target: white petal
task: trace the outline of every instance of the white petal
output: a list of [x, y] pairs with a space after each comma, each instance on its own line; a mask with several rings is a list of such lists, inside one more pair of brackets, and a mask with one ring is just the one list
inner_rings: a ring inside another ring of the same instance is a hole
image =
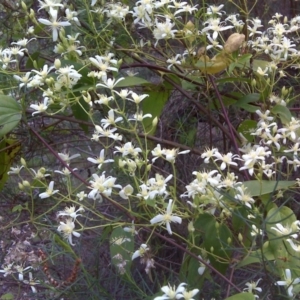
[[150, 220], [151, 225], [152, 224], [159, 223], [163, 221], [164, 221], [164, 216], [160, 214], [156, 216]]

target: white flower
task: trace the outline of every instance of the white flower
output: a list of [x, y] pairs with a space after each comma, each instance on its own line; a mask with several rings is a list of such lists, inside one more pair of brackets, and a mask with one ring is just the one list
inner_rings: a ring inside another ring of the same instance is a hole
[[171, 20], [167, 18], [165, 22], [159, 22], [158, 19], [155, 20], [155, 24], [156, 26], [153, 31], [154, 38], [157, 40], [155, 44], [156, 45], [158, 41], [158, 40], [163, 39], [175, 38], [175, 32], [177, 32], [177, 30], [171, 29], [176, 25], [173, 23], [171, 23]]
[[57, 213], [57, 217], [63, 216], [67, 216], [72, 218], [74, 220], [78, 217], [76, 216], [80, 216], [82, 214], [77, 214], [77, 212], [84, 211], [84, 209], [81, 205], [76, 211], [76, 207], [73, 205], [74, 206], [67, 207], [63, 210], [65, 211], [61, 211]]
[[113, 89], [118, 83], [124, 79], [124, 77], [122, 77], [117, 80], [109, 78], [106, 80], [105, 80], [103, 84], [101, 83], [97, 84], [96, 87], [100, 87], [99, 86], [107, 88], [113, 90]]
[[280, 236], [290, 236], [295, 239], [299, 236], [298, 235], [297, 233], [292, 233], [295, 232], [293, 228], [289, 227], [284, 227], [282, 224], [278, 223], [274, 225], [277, 227], [272, 227], [269, 229], [275, 230], [279, 235]]
[[172, 233], [170, 223], [173, 222], [181, 224], [182, 220], [180, 217], [173, 215], [172, 214], [173, 205], [172, 204], [173, 200], [171, 199], [170, 198], [165, 214], [160, 214], [151, 219], [150, 222], [152, 224], [158, 223], [163, 224], [165, 224], [169, 234], [171, 235]]
[[76, 197], [77, 197], [79, 201], [81, 201], [88, 196], [84, 191], [79, 192], [81, 193], [77, 193]]
[[89, 59], [95, 67], [97, 67], [100, 71], [105, 72], [110, 71], [108, 70], [117, 72], [119, 70], [115, 67], [110, 66], [108, 61], [105, 61], [103, 57], [98, 55], [96, 55], [95, 58], [91, 57]]
[[128, 196], [132, 195], [133, 191], [134, 191], [132, 186], [129, 184], [125, 186], [119, 193], [120, 197], [126, 200], [128, 199]]
[[4, 268], [0, 270], [0, 273], [4, 273], [4, 275], [2, 276], [7, 277], [5, 276], [12, 274], [13, 272], [13, 268], [12, 270], [13, 264], [14, 263], [8, 264], [2, 267]]
[[262, 233], [264, 232], [260, 229], [259, 229], [254, 225], [252, 225], [252, 231], [250, 232], [251, 236], [256, 237], [256, 236], [264, 234]]
[[35, 285], [40, 284], [40, 281], [39, 280], [35, 280], [33, 277], [31, 272], [29, 272], [29, 280], [23, 280], [23, 283], [29, 285], [30, 285], [31, 289], [33, 293], [37, 293], [37, 291], [35, 287]]
[[24, 280], [24, 276], [23, 272], [32, 268], [31, 266], [27, 266], [25, 269], [23, 265], [14, 265], [14, 269], [19, 273], [18, 276], [19, 281], [23, 281]]
[[206, 151], [202, 153], [201, 158], [205, 159], [204, 160], [204, 163], [209, 163], [210, 158], [212, 158], [217, 152], [218, 154], [218, 149], [216, 148], [208, 149], [210, 148], [206, 149]]
[[70, 22], [66, 21], [58, 21], [57, 18], [58, 11], [50, 7], [49, 11], [50, 17], [50, 21], [46, 19], [40, 18], [37, 20], [41, 23], [52, 28], [52, 33], [53, 41], [57, 41], [58, 37], [58, 32], [60, 28], [61, 27], [66, 26], [70, 26], [71, 24]]
[[285, 281], [278, 281], [274, 284], [281, 286], [286, 286], [289, 288], [287, 289], [288, 295], [289, 297], [293, 297], [293, 285], [300, 283], [300, 278], [292, 279], [291, 273], [290, 269], [285, 269]]
[[[256, 292], [254, 291], [261, 292], [262, 292], [262, 288], [258, 287], [257, 286], [259, 282], [261, 279], [262, 278], [258, 279], [255, 283], [254, 281], [248, 282], [245, 284], [247, 287], [248, 288], [244, 288], [244, 291], [248, 291], [246, 292], [250, 293], [254, 294]], [[259, 296], [258, 295], [254, 295], [255, 298], [259, 298]]]
[[197, 8], [198, 4], [192, 7], [192, 6], [188, 4], [186, 5], [182, 8], [178, 10], [174, 13], [174, 16], [178, 14], [184, 12], [182, 13], [187, 13], [192, 14], [193, 11], [197, 11], [198, 10]]
[[19, 167], [19, 166], [15, 167], [10, 167], [10, 171], [7, 172], [8, 175], [12, 175], [13, 174], [17, 175], [19, 174], [21, 170], [24, 166]]
[[88, 157], [87, 160], [95, 164], [98, 164], [98, 168], [99, 170], [102, 166], [102, 164], [107, 163], [114, 162], [114, 160], [113, 159], [109, 159], [105, 160], [105, 156], [104, 154], [105, 150], [103, 148], [100, 152], [99, 157], [98, 156], [95, 160], [95, 158]]
[[268, 68], [266, 67], [263, 71], [261, 67], [258, 67], [256, 72], [260, 75], [263, 76], [268, 76]]
[[175, 162], [175, 157], [176, 159], [177, 155], [182, 154], [186, 154], [190, 152], [190, 150], [186, 150], [179, 152], [178, 153], [178, 149], [172, 148], [174, 149], [164, 149], [163, 151], [163, 155], [165, 155], [165, 159], [170, 162], [172, 163]]
[[125, 146], [120, 147], [116, 146], [117, 151], [114, 151], [114, 153], [121, 152], [123, 157], [130, 155], [133, 157], [137, 157], [139, 153], [143, 152], [142, 151], [142, 149], [138, 147], [134, 147], [132, 143], [133, 142], [128, 142], [123, 145]]
[[207, 25], [202, 31], [204, 33], [206, 33], [208, 31], [213, 31], [213, 33], [212, 37], [215, 41], [218, 36], [219, 32], [233, 28], [233, 26], [231, 25], [227, 26], [223, 26], [224, 24], [224, 22], [220, 22], [220, 18], [211, 18], [204, 22], [204, 25], [208, 24]]
[[180, 62], [181, 54], [177, 54], [176, 56], [171, 58], [166, 61], [169, 64], [167, 68], [170, 70], [173, 65], [181, 65], [181, 60]]
[[39, 10], [44, 9], [48, 10], [50, 8], [59, 7], [63, 7], [63, 4], [59, 3], [62, 1], [60, 0], [43, 0], [45, 1], [38, 0], [39, 2], [39, 6], [40, 6]]
[[[199, 260], [200, 266], [198, 269], [198, 271], [199, 275], [203, 275], [204, 272], [206, 268], [206, 265], [204, 264], [200, 261]], [[208, 265], [210, 262], [209, 258], [206, 262]], [[199, 258], [203, 260], [202, 256], [200, 255], [198, 255]]]
[[131, 96], [133, 100], [129, 99], [128, 100], [133, 102], [138, 105], [139, 104], [143, 101], [142, 100], [149, 96], [148, 94], [139, 95], [133, 92], [132, 91]]
[[30, 76], [31, 72], [26, 72], [26, 74], [22, 76], [23, 77], [17, 75], [13, 75], [14, 78], [20, 82], [22, 82], [19, 84], [19, 88], [23, 88], [22, 87], [27, 85], [31, 79], [29, 76]]
[[51, 181], [49, 184], [49, 185], [45, 192], [44, 192], [40, 194], [39, 195], [40, 198], [42, 199], [51, 197], [52, 195], [60, 191], [58, 190], [53, 190], [54, 185], [54, 181]]
[[61, 159], [62, 160], [68, 165], [70, 164], [70, 160], [72, 160], [73, 159], [82, 156], [79, 154], [75, 154], [71, 156], [70, 157], [69, 153], [58, 153], [58, 155]]
[[227, 167], [225, 166], [229, 167], [231, 165], [237, 166], [237, 163], [233, 162], [232, 160], [239, 155], [233, 154], [230, 152], [225, 155], [224, 153], [223, 155], [218, 152], [215, 152], [214, 156], [216, 157], [215, 161], [221, 160], [222, 162], [220, 168], [222, 170], [223, 170]]
[[108, 112], [108, 118], [103, 119], [102, 118], [100, 122], [104, 129], [105, 129], [109, 126], [112, 125], [116, 125], [116, 123], [121, 121], [124, 119], [121, 116], [116, 118], [115, 117], [114, 113], [114, 109], [110, 109]]
[[92, 191], [88, 194], [88, 198], [90, 198], [95, 199], [100, 197], [100, 193], [101, 193], [108, 197], [111, 195], [113, 187], [122, 189], [121, 188], [123, 187], [121, 185], [117, 185], [115, 184], [116, 178], [114, 177], [108, 176], [110, 177], [105, 177], [105, 173], [104, 171], [100, 177], [96, 174], [92, 174], [93, 180], [90, 181]]
[[246, 187], [242, 185], [242, 186], [237, 187], [236, 190], [238, 193], [237, 192], [236, 197], [239, 201], [243, 202], [241, 203], [243, 204], [251, 209], [253, 207], [250, 205], [256, 201], [246, 192], [247, 188]]
[[150, 250], [149, 249], [147, 245], [145, 244], [141, 244], [140, 248], [134, 252], [132, 256], [132, 260], [133, 260], [138, 257], [143, 257], [146, 252]]
[[290, 239], [285, 240], [288, 242], [289, 242], [290, 246], [292, 247], [294, 251], [299, 252], [300, 252], [300, 245], [299, 244], [295, 245], [293, 241]]
[[36, 114], [42, 113], [46, 111], [48, 107], [48, 103], [49, 99], [48, 97], [45, 97], [43, 103], [33, 104], [30, 105], [31, 108], [35, 110], [37, 110], [31, 114], [34, 116]]
[[72, 243], [72, 235], [74, 235], [76, 237], [80, 237], [81, 234], [75, 231], [74, 232], [75, 225], [72, 219], [73, 218], [68, 218], [64, 224], [64, 222], [60, 222], [60, 225], [57, 230], [63, 234], [66, 239], [68, 239], [69, 243], [73, 246], [76, 245]]
[[226, 12], [220, 10], [224, 7], [224, 4], [223, 4], [218, 6], [212, 5], [210, 5], [207, 10], [206, 14], [209, 15], [215, 15], [213, 14], [223, 15], [221, 14]]
[[176, 297], [179, 293], [183, 293], [185, 291], [185, 287], [186, 283], [182, 283], [176, 288], [175, 286], [171, 287], [170, 285], [166, 286], [164, 286], [160, 289], [164, 292], [164, 295], [154, 298], [154, 300], [159, 300], [172, 299], [176, 299]]
[[196, 300], [193, 298], [199, 291], [199, 289], [194, 289], [190, 291], [185, 290], [181, 292], [180, 292], [176, 295], [176, 299], [182, 299], [182, 296], [184, 300]]

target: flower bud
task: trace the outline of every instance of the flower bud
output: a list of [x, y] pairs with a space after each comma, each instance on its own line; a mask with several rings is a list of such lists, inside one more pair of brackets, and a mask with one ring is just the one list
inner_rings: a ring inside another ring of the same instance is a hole
[[254, 78], [251, 82], [251, 86], [254, 87], [256, 87], [256, 83], [257, 83], [255, 79]]
[[119, 159], [118, 164], [120, 169], [121, 168], [122, 169], [123, 167], [124, 169], [124, 167], [127, 163], [125, 160]]
[[35, 11], [32, 9], [30, 9], [30, 12], [29, 17], [34, 20], [35, 20]]
[[281, 93], [284, 98], [289, 92], [289, 90], [284, 87], [286, 86], [283, 86], [281, 90]]
[[156, 117], [155, 117], [152, 122], [152, 126], [155, 127], [156, 127], [156, 126], [158, 122], [158, 118]]
[[25, 3], [22, 1], [21, 4], [23, 10], [27, 11], [27, 7]]
[[91, 96], [89, 93], [86, 93], [86, 95], [82, 94], [82, 96], [85, 102], [91, 105], [92, 105]]
[[192, 221], [188, 223], [188, 231], [190, 232], [194, 232], [195, 230], [193, 223], [193, 221]]
[[244, 34], [234, 33], [232, 34], [231, 34], [227, 40], [224, 45], [224, 51], [227, 53], [232, 53], [236, 51], [241, 47], [245, 40], [245, 36]]
[[241, 233], [239, 233], [238, 235], [238, 239], [241, 243], [243, 241], [243, 237]]
[[54, 65], [56, 69], [59, 69], [61, 67], [61, 63], [60, 59], [56, 58], [54, 62]]
[[30, 183], [26, 180], [25, 179], [22, 183], [23, 186], [26, 187], [30, 187]]
[[227, 242], [229, 244], [231, 244], [232, 240], [230, 237], [228, 237]]
[[37, 171], [40, 172], [41, 174], [45, 174], [46, 170], [44, 167], [42, 167]]
[[24, 188], [23, 184], [19, 182], [18, 185], [19, 189], [21, 190], [25, 189]]
[[20, 162], [21, 160], [21, 165], [25, 167], [26, 167], [26, 162], [24, 158], [21, 158]]

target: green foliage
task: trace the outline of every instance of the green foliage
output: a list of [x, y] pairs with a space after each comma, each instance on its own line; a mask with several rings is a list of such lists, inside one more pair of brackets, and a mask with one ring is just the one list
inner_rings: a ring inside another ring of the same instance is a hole
[[22, 117], [22, 113], [20, 105], [18, 104], [16, 100], [9, 96], [3, 95], [4, 94], [0, 95], [0, 138], [1, 138], [13, 130], [19, 123]]

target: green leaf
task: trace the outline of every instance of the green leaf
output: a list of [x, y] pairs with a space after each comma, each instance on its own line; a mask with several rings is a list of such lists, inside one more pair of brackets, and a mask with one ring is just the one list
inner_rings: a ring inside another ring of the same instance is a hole
[[254, 139], [254, 135], [251, 135], [251, 134], [255, 128], [256, 130], [257, 124], [257, 122], [253, 120], [245, 120], [239, 125], [238, 130], [238, 132], [242, 134], [247, 140], [248, 142], [252, 142]]
[[[43, 68], [43, 67], [45, 63], [45, 59], [41, 58], [40, 57], [40, 52], [35, 52], [29, 56], [27, 61], [26, 64], [26, 69], [35, 69], [36, 67], [39, 68]], [[36, 26], [37, 29], [40, 26]]]
[[[130, 269], [132, 262], [131, 258], [134, 250], [134, 236], [129, 232], [125, 232], [122, 227], [116, 227], [112, 232], [110, 239], [110, 251], [111, 259], [112, 263], [122, 275], [126, 273], [130, 277]], [[119, 267], [122, 265], [122, 268]]]
[[262, 264], [263, 261], [271, 261], [275, 260], [275, 257], [270, 245], [269, 241], [268, 241], [263, 244], [262, 251], [260, 249], [255, 251], [250, 252], [242, 261], [237, 264], [237, 269], [252, 264]]
[[168, 100], [172, 89], [172, 85], [166, 82], [162, 83], [164, 84], [156, 85], [152, 85], [152, 90], [148, 91], [149, 96], [143, 100], [142, 105], [143, 114], [151, 114], [153, 118], [147, 118], [143, 120], [143, 124], [145, 128], [145, 132], [149, 134], [151, 134], [155, 133], [156, 127], [152, 127], [152, 122], [155, 117], [159, 118], [162, 112], [164, 107]]
[[[88, 113], [90, 109], [90, 107], [88, 103], [86, 103], [82, 97], [80, 97], [78, 102], [71, 106], [71, 108], [75, 118], [78, 120], [79, 120], [87, 122], [89, 121], [89, 115]], [[84, 124], [80, 124], [80, 126], [87, 134], [88, 130], [88, 125]]]
[[15, 99], [9, 96], [4, 95], [0, 95], [0, 138], [2, 137], [11, 131], [17, 126], [21, 119], [22, 115], [22, 111], [20, 106], [16, 101]]
[[237, 58], [234, 62], [230, 64], [228, 69], [228, 73], [230, 73], [237, 67], [243, 69], [246, 67], [248, 67], [249, 69], [250, 63], [250, 59], [252, 56], [252, 54], [245, 54]]
[[124, 79], [117, 83], [116, 87], [120, 88], [127, 87], [134, 87], [140, 85], [150, 84], [150, 82], [142, 78], [133, 76], [127, 76], [129, 77], [125, 77]]
[[15, 157], [20, 150], [21, 147], [19, 142], [17, 140], [11, 139], [3, 139], [0, 143], [0, 191], [2, 190], [8, 178], [8, 174], [7, 173], [12, 165]]
[[14, 297], [12, 293], [7, 293], [3, 295], [2, 295], [0, 299], [3, 300], [14, 300]]
[[194, 225], [196, 232], [196, 234], [200, 232], [203, 239], [202, 246], [206, 249], [211, 265], [215, 268], [220, 272], [224, 274], [229, 264], [230, 257], [231, 253], [231, 249], [228, 244], [228, 238], [232, 239], [232, 234], [226, 225], [217, 221], [214, 216], [205, 213], [199, 216], [199, 218], [195, 221]]
[[285, 124], [289, 123], [291, 121], [292, 115], [290, 111], [287, 107], [277, 104], [271, 110], [272, 113], [278, 115], [282, 123]]
[[255, 294], [249, 293], [242, 292], [242, 293], [237, 294], [233, 296], [227, 298], [224, 300], [254, 300], [256, 299], [254, 295]]
[[249, 112], [255, 112], [258, 108], [259, 107], [249, 104], [250, 103], [254, 103], [259, 101], [260, 99], [260, 94], [258, 93], [251, 93], [253, 94], [248, 94], [238, 99], [239, 100], [234, 103], [234, 106], [241, 108]]
[[286, 189], [296, 184], [296, 181], [269, 181], [263, 180], [261, 181], [253, 180], [251, 181], [247, 181], [242, 184], [246, 187], [247, 187], [247, 190], [251, 197], [258, 196], [271, 193], [278, 190], [282, 189]]
[[20, 205], [17, 205], [12, 208], [12, 212], [21, 212], [23, 210], [23, 206], [19, 204]]
[[56, 244], [62, 247], [65, 251], [70, 253], [74, 255], [75, 257], [76, 255], [69, 243], [68, 243], [59, 236], [59, 235], [55, 233], [53, 234], [54, 236], [54, 240]]
[[198, 268], [200, 267], [200, 264], [198, 260], [193, 257], [189, 255], [185, 255], [184, 259], [181, 265], [180, 274], [179, 274], [182, 281], [183, 282], [188, 282], [190, 286], [195, 286], [193, 285], [201, 286], [205, 278], [205, 276], [200, 276], [198, 272]]

